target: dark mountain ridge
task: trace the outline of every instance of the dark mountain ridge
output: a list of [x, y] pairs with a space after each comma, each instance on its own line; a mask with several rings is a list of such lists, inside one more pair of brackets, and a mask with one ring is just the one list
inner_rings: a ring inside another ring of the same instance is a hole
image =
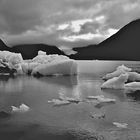
[[26, 59], [31, 59], [35, 57], [36, 56], [37, 56], [39, 50], [41, 50], [47, 53], [48, 54], [53, 54], [64, 55], [64, 52], [60, 50], [55, 46], [53, 46], [42, 44], [26, 44], [24, 45], [18, 45], [14, 46], [11, 48], [12, 52], [21, 53], [23, 58]]
[[133, 21], [128, 24], [121, 29], [115, 34], [109, 38], [97, 45], [91, 45], [81, 48], [74, 48], [73, 50], [78, 52], [77, 54], [73, 55], [70, 56], [70, 58], [76, 59], [91, 60], [89, 59], [107, 60], [132, 60], [139, 61], [140, 59], [140, 19]]
[[39, 50], [45, 51], [47, 54], [52, 54], [65, 55], [63, 51], [59, 50], [56, 46], [52, 46], [43, 44], [26, 44], [18, 45], [11, 47], [6, 46], [6, 45], [1, 39], [0, 41], [0, 50], [3, 51], [5, 51], [3, 50], [17, 53], [21, 53], [23, 58], [26, 59], [31, 59], [35, 57], [36, 56], [37, 56]]

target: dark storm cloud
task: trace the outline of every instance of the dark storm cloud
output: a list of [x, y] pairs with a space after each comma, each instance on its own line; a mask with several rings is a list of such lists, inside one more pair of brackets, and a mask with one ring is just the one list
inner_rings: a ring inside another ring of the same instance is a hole
[[[101, 41], [117, 31], [119, 29], [129, 22], [135, 19], [140, 17], [139, 13], [140, 13], [140, 0], [116, 0], [118, 1], [112, 0], [0, 0], [0, 36], [9, 44], [17, 44], [23, 42], [31, 43], [35, 41], [54, 44], [61, 44], [59, 45], [68, 44], [65, 42], [70, 42], [67, 40], [71, 38], [75, 41], [74, 37], [81, 41], [86, 36], [87, 42], [91, 42]], [[58, 27], [63, 27], [63, 30], [58, 30]], [[78, 23], [80, 19], [81, 22], [86, 21], [88, 22]], [[64, 24], [66, 26], [60, 26]], [[92, 20], [92, 22], [87, 21]]]

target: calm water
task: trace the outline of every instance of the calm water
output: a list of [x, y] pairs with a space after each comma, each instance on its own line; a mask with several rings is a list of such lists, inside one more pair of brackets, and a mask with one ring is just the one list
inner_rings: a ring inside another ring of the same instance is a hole
[[[46, 77], [42, 78], [24, 77], [26, 76], [13, 78], [2, 76], [0, 78], [0, 140], [95, 140], [140, 140], [140, 95], [139, 91], [132, 94], [127, 94], [122, 90], [101, 90], [100, 86], [103, 82], [101, 78], [104, 74], [113, 70], [122, 63], [132, 68], [138, 72], [140, 69], [140, 62], [128, 62], [94, 61], [78, 61], [79, 71], [79, 75], [70, 77]], [[84, 100], [89, 96], [98, 95], [103, 95], [108, 98], [116, 99], [116, 103], [104, 104], [99, 104], [97, 105], [93, 102], [81, 102], [77, 104], [73, 103], [68, 105], [55, 106], [54, 107], [52, 103], [48, 103], [48, 101], [54, 99], [59, 99], [60, 93], [62, 93], [68, 97], [78, 98]], [[13, 113], [11, 106], [19, 107], [23, 103], [31, 108], [29, 111], [22, 113]], [[119, 128], [112, 124], [114, 122], [124, 123], [128, 124], [127, 128]], [[101, 119], [95, 118], [91, 118], [91, 114], [101, 114], [103, 113], [105, 114], [105, 118]]]

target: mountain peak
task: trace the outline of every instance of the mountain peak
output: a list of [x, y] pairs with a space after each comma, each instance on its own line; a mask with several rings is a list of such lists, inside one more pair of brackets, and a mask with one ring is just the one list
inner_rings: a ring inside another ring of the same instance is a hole
[[110, 37], [99, 44], [95, 46], [96, 45], [89, 45], [88, 47], [84, 47], [84, 49], [80, 49], [76, 48], [76, 52], [77, 51], [79, 52], [75, 55], [72, 55], [71, 58], [78, 59], [90, 59], [109, 60], [135, 60], [140, 61], [140, 51], [139, 53], [140, 47], [140, 19], [136, 19], [138, 20], [135, 20], [126, 25], [122, 28], [115, 34]]

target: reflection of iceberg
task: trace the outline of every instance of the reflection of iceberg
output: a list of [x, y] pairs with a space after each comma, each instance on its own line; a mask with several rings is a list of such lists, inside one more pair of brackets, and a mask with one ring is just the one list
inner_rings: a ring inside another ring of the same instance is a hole
[[22, 91], [24, 85], [23, 84], [23, 79], [18, 78], [14, 79], [12, 78], [8, 78], [10, 79], [6, 79], [9, 81], [0, 81], [0, 90], [2, 90], [6, 92], [10, 92], [8, 93], [13, 92], [18, 92]]
[[40, 81], [41, 81], [47, 84], [47, 83], [50, 84], [58, 85], [67, 87], [71, 87], [70, 88], [77, 85], [78, 83], [78, 81], [77, 76], [55, 76], [51, 77], [41, 77], [36, 79]]
[[116, 70], [116, 71], [113, 72], [105, 75], [103, 78], [105, 80], [111, 79], [111, 78], [120, 76], [122, 74], [126, 74], [124, 73], [129, 72], [133, 69], [127, 67], [123, 65], [119, 66], [118, 66]]
[[128, 78], [128, 74], [122, 74], [118, 77], [115, 77], [111, 79], [108, 80], [102, 84], [101, 88], [105, 88], [118, 89], [124, 89], [125, 82], [127, 82]]
[[60, 92], [59, 95], [59, 99], [63, 101], [68, 101], [72, 103], [78, 103], [82, 101], [83, 100], [81, 100], [78, 98], [71, 97], [67, 97], [65, 94]]

